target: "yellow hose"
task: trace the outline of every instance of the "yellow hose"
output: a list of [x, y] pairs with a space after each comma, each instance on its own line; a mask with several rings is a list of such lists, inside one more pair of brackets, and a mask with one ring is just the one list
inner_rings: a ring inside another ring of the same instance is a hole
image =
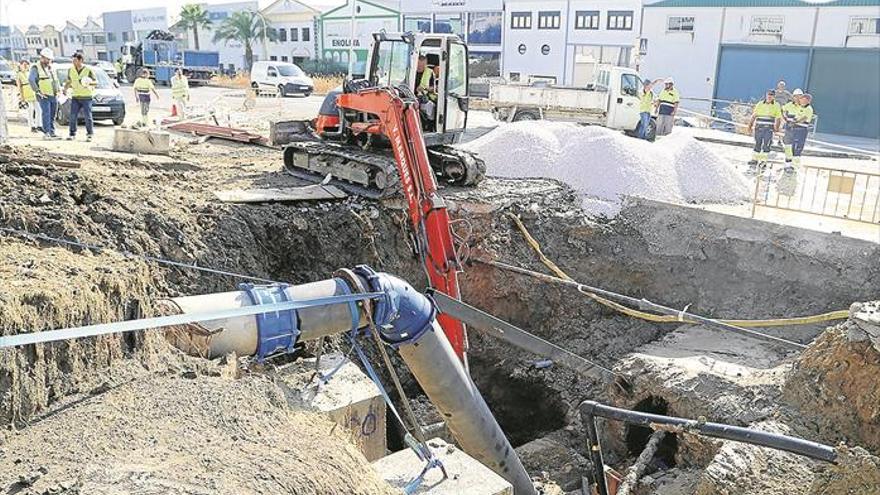
[[[801, 325], [831, 321], [849, 318], [849, 310], [839, 310], [816, 315], [799, 317], [776, 319], [746, 320], [718, 320], [724, 323], [741, 327], [768, 327]], [[654, 314], [628, 307], [595, 294], [581, 290], [582, 293], [600, 304], [615, 310], [626, 315], [648, 321], [660, 323], [697, 323], [686, 318], [682, 319], [676, 316]], [[557, 276], [569, 281], [575, 281], [570, 277], [542, 252], [541, 246], [533, 237], [519, 218], [511, 213], [507, 214], [518, 227], [527, 242], [537, 254], [541, 262]]]

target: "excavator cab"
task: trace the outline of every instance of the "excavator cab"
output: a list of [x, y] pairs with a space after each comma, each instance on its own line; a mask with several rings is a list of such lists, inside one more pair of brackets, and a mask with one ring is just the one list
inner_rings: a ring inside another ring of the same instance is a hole
[[[461, 38], [452, 34], [394, 33], [375, 33], [369, 58], [367, 79], [375, 86], [392, 87], [407, 86], [420, 101], [424, 137], [427, 145], [431, 146], [458, 142], [466, 127], [468, 108], [468, 50]], [[423, 71], [430, 71], [431, 75], [423, 79]]]

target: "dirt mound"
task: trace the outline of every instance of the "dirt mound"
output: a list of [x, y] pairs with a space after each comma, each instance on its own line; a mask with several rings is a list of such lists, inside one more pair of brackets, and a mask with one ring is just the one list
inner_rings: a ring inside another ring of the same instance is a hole
[[[290, 409], [280, 388], [259, 374], [238, 379], [204, 375], [191, 370], [172, 376], [116, 370], [117, 379], [105, 385], [100, 394], [78, 398], [73, 408], [60, 405], [35, 424], [21, 431], [2, 434], [3, 454], [0, 458], [0, 481], [6, 493], [65, 493], [69, 494], [172, 493], [184, 495], [282, 493], [315, 494], [337, 493], [375, 495], [394, 493], [369, 467], [362, 454], [336, 431], [338, 427], [320, 415]], [[208, 370], [211, 375], [221, 375], [220, 369]]]
[[488, 174], [505, 177], [547, 177], [561, 180], [569, 184], [583, 196], [585, 208], [592, 213], [610, 216], [617, 215], [623, 196], [635, 196], [671, 202], [700, 202], [723, 203], [745, 201], [748, 197], [748, 184], [731, 164], [703, 144], [687, 136], [675, 135], [654, 143], [627, 137], [618, 132], [599, 127], [587, 127], [564, 123], [542, 122], [539, 126], [532, 123], [517, 123], [505, 125], [463, 146], [480, 154], [486, 162]]

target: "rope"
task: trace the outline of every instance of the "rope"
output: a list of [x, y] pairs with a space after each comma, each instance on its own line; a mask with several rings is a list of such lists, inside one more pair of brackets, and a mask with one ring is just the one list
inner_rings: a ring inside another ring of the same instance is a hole
[[157, 264], [189, 269], [213, 274], [227, 276], [247, 280], [276, 284], [283, 283], [275, 280], [252, 276], [224, 270], [209, 268], [151, 256], [138, 254], [123, 250], [71, 240], [53, 237], [39, 233], [32, 233], [28, 231], [4, 227], [0, 227], [0, 231], [23, 238], [34, 240], [40, 240], [54, 243], [62, 245], [73, 246], [97, 252], [106, 251], [115, 253], [127, 258], [136, 258], [157, 263]]
[[[747, 320], [743, 319], [731, 320], [718, 320], [719, 322], [740, 327], [753, 328], [804, 325], [845, 319], [849, 317], [849, 310], [838, 310], [817, 315], [788, 318]], [[631, 308], [588, 291], [579, 285], [578, 291], [597, 302], [628, 316], [656, 323], [671, 323], [676, 322], [697, 323], [685, 315], [687, 308], [683, 309], [678, 315], [659, 315]], [[540, 261], [558, 277], [571, 282], [576, 282], [543, 253], [540, 244], [533, 237], [519, 218], [515, 215], [508, 213], [509, 217], [513, 220], [527, 242], [537, 254]]]

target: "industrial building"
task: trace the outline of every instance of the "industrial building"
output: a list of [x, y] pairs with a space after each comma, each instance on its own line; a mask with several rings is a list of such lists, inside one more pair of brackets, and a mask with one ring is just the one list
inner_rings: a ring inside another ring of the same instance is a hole
[[554, 84], [584, 85], [591, 81], [597, 64], [604, 63], [631, 67], [636, 65], [640, 38], [641, 2], [637, 0], [555, 0], [545, 1], [523, 0], [509, 0], [505, 2], [503, 57], [503, 74], [508, 80], [525, 82], [544, 81]]
[[121, 53], [120, 49], [126, 43], [141, 40], [152, 31], [158, 29], [167, 30], [169, 26], [167, 12], [165, 7], [118, 11], [102, 13], [103, 25], [106, 35], [106, 43], [109, 59], [114, 60], [119, 57]]
[[198, 26], [198, 42], [196, 42], [192, 28], [184, 28], [178, 24], [171, 27], [171, 31], [176, 33], [178, 37], [187, 48], [219, 52], [220, 67], [231, 72], [246, 66], [245, 62], [244, 47], [240, 41], [232, 40], [226, 40], [214, 41], [214, 31], [231, 13], [243, 10], [257, 11], [258, 7], [258, 1], [249, 1], [215, 4], [200, 4], [207, 14], [210, 21], [210, 26]]
[[647, 48], [640, 71], [649, 78], [673, 76], [688, 108], [708, 112], [713, 108], [723, 113], [728, 101], [749, 101], [759, 99], [766, 90], [783, 79], [790, 89], [800, 87], [813, 94], [819, 132], [870, 137], [880, 136], [880, 101], [877, 97], [880, 84], [880, 0], [836, 0], [820, 4], [796, 0], [663, 0], [645, 6], [642, 32]]

